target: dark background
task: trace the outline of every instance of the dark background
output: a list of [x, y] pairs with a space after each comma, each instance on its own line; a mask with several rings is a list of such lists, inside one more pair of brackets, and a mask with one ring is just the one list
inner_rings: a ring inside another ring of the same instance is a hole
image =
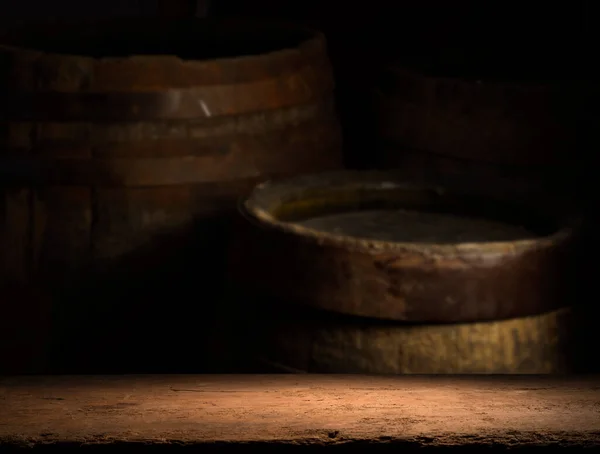
[[[596, 27], [598, 6], [590, 0], [578, 0], [549, 2], [517, 1], [427, 0], [342, 2], [334, 0], [198, 0], [196, 11], [198, 16], [233, 16], [274, 18], [292, 21], [320, 28], [327, 36], [338, 85], [346, 95], [338, 103], [346, 128], [346, 140], [351, 167], [368, 167], [369, 136], [352, 135], [352, 131], [360, 131], [364, 118], [360, 117], [360, 108], [347, 105], [361, 103], [360, 99], [347, 95], [367, 81], [373, 67], [384, 61], [410, 59], [407, 49], [417, 49], [434, 54], [452, 54], [454, 60], [467, 62], [460, 70], [467, 71], [469, 66], [483, 68], [492, 73], [501, 71], [508, 79], [515, 73], [529, 73], [537, 79], [595, 80], [597, 73]], [[159, 0], [59, 0], [0, 0], [0, 28], [22, 20], [60, 18], [80, 18], [126, 16], [152, 16], [159, 13]], [[593, 163], [596, 140], [594, 131], [590, 129], [590, 135], [582, 136], [578, 148], [573, 150], [572, 168], [580, 175], [577, 197], [585, 198], [590, 215], [595, 216], [595, 199], [589, 195], [594, 192], [595, 170]], [[594, 287], [591, 278], [581, 282], [581, 294], [593, 295]], [[591, 247], [588, 271], [593, 275], [595, 249]], [[597, 340], [590, 344], [591, 351], [596, 351]], [[590, 99], [590, 110], [598, 108]], [[597, 362], [597, 355], [591, 354], [591, 360]]]

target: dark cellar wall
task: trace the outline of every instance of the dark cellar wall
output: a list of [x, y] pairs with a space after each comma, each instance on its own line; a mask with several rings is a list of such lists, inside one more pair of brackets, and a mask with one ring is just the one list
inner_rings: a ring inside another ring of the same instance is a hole
[[[445, 25], [443, 32], [451, 32], [470, 22], [479, 22], [483, 29], [500, 33], [500, 39], [521, 31], [547, 38], [558, 37], [572, 39], [582, 32], [582, 23], [590, 20], [592, 4], [590, 0], [562, 1], [541, 4], [537, 2], [518, 2], [514, 0], [499, 2], [485, 2], [470, 0], [408, 0], [392, 2], [381, 0], [373, 0], [369, 2], [340, 2], [332, 0], [291, 0], [284, 2], [277, 0], [212, 0], [211, 13], [218, 15], [233, 15], [279, 17], [316, 20], [321, 19], [335, 20], [339, 26], [361, 26], [377, 16], [386, 19], [397, 27], [413, 24], [426, 30]], [[43, 0], [0, 0], [0, 23], [4, 24], [14, 20], [32, 18], [128, 15], [147, 15], [156, 13], [157, 0], [112, 0], [94, 1], [62, 0], [49, 1]], [[200, 0], [201, 5], [208, 0]], [[422, 19], [415, 24], [414, 19]]]
[[230, 15], [284, 17], [302, 20], [323, 20], [333, 22], [339, 27], [345, 26], [352, 27], [357, 31], [374, 20], [379, 25], [393, 26], [398, 31], [405, 29], [417, 29], [449, 35], [467, 27], [485, 34], [493, 34], [500, 40], [526, 36], [552, 40], [560, 39], [575, 42], [582, 30], [582, 22], [591, 12], [592, 4], [589, 0], [563, 1], [541, 4], [537, 2], [519, 2], [515, 0], [509, 0], [501, 2], [484, 2], [472, 0], [408, 0], [391, 2], [383, 0], [374, 0], [367, 2], [342, 3], [331, 0], [300, 0], [284, 2], [273, 0], [246, 1], [242, 0], [214, 0], [210, 12], [219, 15]]
[[[147, 16], [156, 14], [158, 0], [91, 0], [87, 1], [75, 0], [55, 0], [51, 1], [43, 0], [0, 0], [0, 26], [4, 26], [12, 22], [27, 19], [70, 18], [125, 16], [131, 15], [140, 16]], [[199, 0], [199, 11], [206, 0]]]
[[156, 7], [156, 0], [114, 0], [92, 1], [62, 0], [55, 1], [33, 0], [23, 0], [19, 1], [9, 0], [1, 0], [0, 5], [0, 23], [4, 25], [15, 20], [56, 18], [65, 17], [105, 17], [115, 15], [145, 15], [154, 14]]

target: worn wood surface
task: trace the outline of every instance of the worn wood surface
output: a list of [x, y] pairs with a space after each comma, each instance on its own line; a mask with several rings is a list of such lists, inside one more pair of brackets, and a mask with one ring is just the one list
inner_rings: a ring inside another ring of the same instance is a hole
[[0, 379], [0, 447], [36, 446], [63, 443], [110, 445], [119, 442], [171, 445], [226, 442], [244, 444], [251, 442], [293, 445], [350, 445], [354, 442], [405, 443], [407, 447], [489, 445], [518, 447], [527, 445], [600, 446], [600, 377], [547, 378], [533, 377], [412, 377], [305, 375], [174, 376], [94, 376], [17, 377]]

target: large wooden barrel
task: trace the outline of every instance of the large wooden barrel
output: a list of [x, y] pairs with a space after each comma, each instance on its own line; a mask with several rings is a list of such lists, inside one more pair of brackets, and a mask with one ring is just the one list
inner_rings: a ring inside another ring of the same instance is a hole
[[[569, 326], [568, 307], [572, 298], [572, 249], [579, 223], [568, 207], [542, 200], [517, 202], [497, 195], [407, 184], [397, 173], [344, 171], [266, 182], [257, 186], [241, 208], [244, 218], [231, 250], [230, 269], [235, 288], [245, 289], [239, 297], [245, 307], [242, 326], [252, 326], [247, 338], [256, 337], [259, 345], [249, 357], [264, 349], [267, 360], [308, 371], [405, 373], [544, 373], [566, 370]], [[316, 360], [305, 355], [320, 349], [323, 354], [319, 367], [307, 367]], [[431, 351], [439, 351], [439, 358], [433, 361]], [[253, 311], [258, 319], [248, 324]]]
[[[341, 167], [340, 131], [332, 100], [333, 80], [322, 34], [308, 30], [249, 22], [190, 20], [185, 21], [129, 20], [41, 24], [11, 30], [0, 38], [1, 129], [0, 280], [42, 286], [53, 303], [55, 332], [63, 338], [55, 348], [66, 355], [68, 370], [98, 369], [112, 364], [119, 370], [145, 370], [173, 365], [174, 370], [203, 370], [202, 351], [210, 347], [205, 328], [215, 323], [212, 311], [219, 297], [229, 219], [236, 206], [236, 200], [259, 181], [272, 177]], [[17, 299], [2, 299], [2, 305], [21, 304]]]

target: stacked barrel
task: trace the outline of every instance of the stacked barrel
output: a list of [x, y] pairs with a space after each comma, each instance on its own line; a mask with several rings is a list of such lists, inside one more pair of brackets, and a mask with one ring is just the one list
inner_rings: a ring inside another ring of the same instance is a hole
[[[1, 127], [0, 170], [0, 315], [1, 371], [50, 370], [10, 360], [23, 355], [51, 357], [51, 367], [64, 372], [206, 371], [206, 350], [212, 346], [209, 334], [216, 323], [215, 307], [220, 301], [229, 225], [239, 197], [263, 179], [341, 167], [341, 137], [332, 97], [334, 83], [322, 34], [298, 28], [239, 21], [126, 19], [120, 20], [47, 23], [18, 27], [2, 35], [0, 50]], [[16, 333], [36, 344], [26, 348], [14, 341]], [[45, 352], [51, 339], [53, 356]]]

